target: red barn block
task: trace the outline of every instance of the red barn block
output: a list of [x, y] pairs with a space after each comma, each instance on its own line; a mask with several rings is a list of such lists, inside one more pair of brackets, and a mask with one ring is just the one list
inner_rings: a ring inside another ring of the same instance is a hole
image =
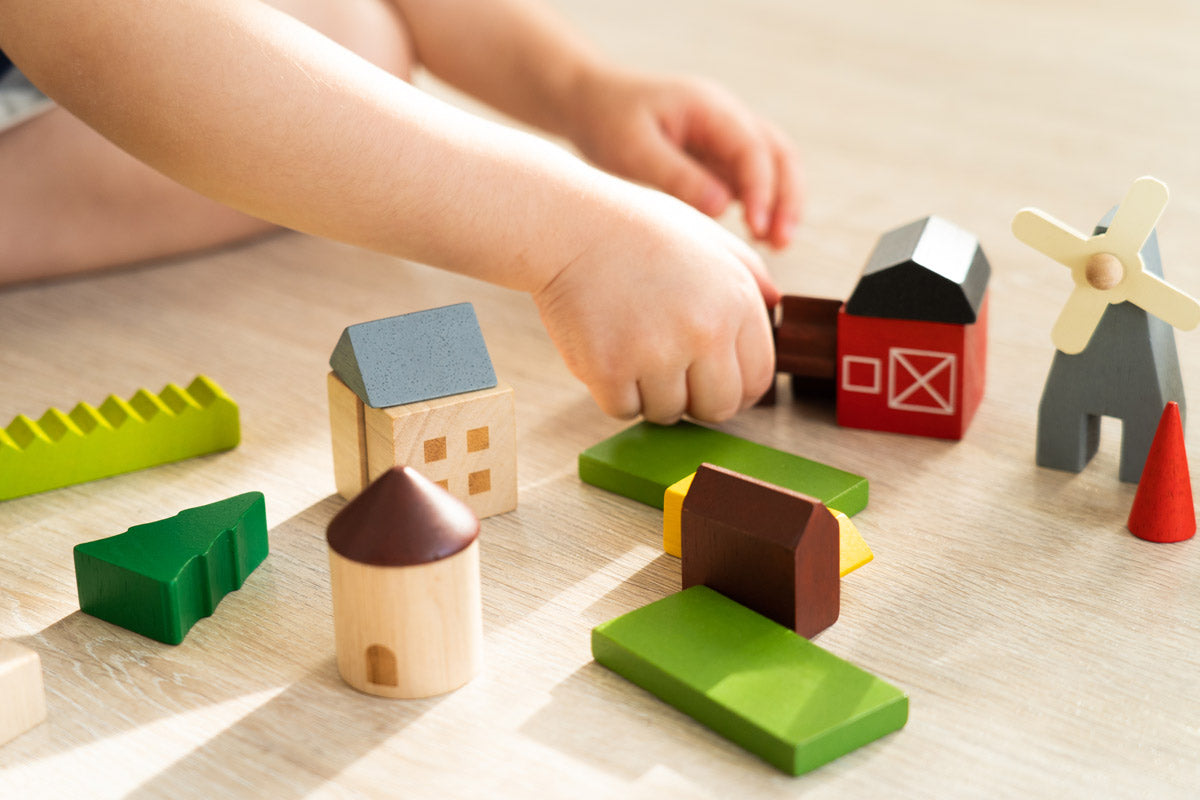
[[833, 514], [816, 499], [709, 464], [700, 465], [682, 506], [681, 526], [683, 589], [702, 584], [809, 638], [836, 622], [840, 604], [839, 553], [839, 526]]
[[844, 426], [953, 439], [963, 438], [984, 394], [987, 341], [987, 286], [991, 269], [974, 236], [939, 218], [929, 217], [883, 235], [869, 261], [855, 291], [839, 312], [837, 331], [837, 421]]

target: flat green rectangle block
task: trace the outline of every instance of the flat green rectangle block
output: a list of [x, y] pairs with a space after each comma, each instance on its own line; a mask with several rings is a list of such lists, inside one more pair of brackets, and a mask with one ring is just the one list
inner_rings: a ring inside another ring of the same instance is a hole
[[680, 479], [694, 472], [701, 463], [708, 462], [819, 499], [827, 506], [851, 516], [866, 508], [868, 500], [868, 481], [864, 477], [687, 421], [665, 426], [641, 422], [589, 448], [579, 455], [579, 477], [585, 482], [661, 509], [665, 490]]
[[837, 657], [791, 631], [704, 586], [695, 586], [595, 627], [592, 636], [592, 650], [595, 660], [782, 770], [794, 775], [803, 774], [906, 725], [909, 699], [901, 690]]

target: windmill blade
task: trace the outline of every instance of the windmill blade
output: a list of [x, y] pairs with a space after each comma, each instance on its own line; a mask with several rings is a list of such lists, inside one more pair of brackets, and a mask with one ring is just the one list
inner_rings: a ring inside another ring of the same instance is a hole
[[1179, 330], [1191, 330], [1200, 324], [1200, 304], [1195, 299], [1148, 272], [1141, 272], [1133, 277], [1128, 286], [1126, 299]]
[[1064, 223], [1035, 208], [1024, 208], [1017, 213], [1012, 222], [1012, 230], [1017, 239], [1073, 270], [1086, 263], [1088, 238]]
[[1124, 261], [1138, 253], [1153, 230], [1167, 204], [1169, 195], [1167, 185], [1152, 177], [1144, 176], [1133, 183], [1118, 208], [1104, 238], [1105, 249], [1119, 256]]
[[1057, 349], [1067, 354], [1077, 354], [1085, 349], [1095, 329], [1108, 306], [1107, 293], [1096, 290], [1086, 285], [1077, 285], [1060, 314], [1051, 332], [1051, 337]]

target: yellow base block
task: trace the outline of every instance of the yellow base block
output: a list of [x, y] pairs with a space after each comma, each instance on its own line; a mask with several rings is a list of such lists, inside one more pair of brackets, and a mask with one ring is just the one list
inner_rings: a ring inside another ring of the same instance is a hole
[[683, 502], [696, 473], [692, 473], [668, 487], [664, 493], [663, 514], [663, 549], [667, 554], [677, 557], [681, 557], [681, 519]]
[[851, 520], [844, 513], [830, 509], [839, 523], [840, 567], [840, 576], [843, 577], [858, 568], [873, 560], [873, 553]]

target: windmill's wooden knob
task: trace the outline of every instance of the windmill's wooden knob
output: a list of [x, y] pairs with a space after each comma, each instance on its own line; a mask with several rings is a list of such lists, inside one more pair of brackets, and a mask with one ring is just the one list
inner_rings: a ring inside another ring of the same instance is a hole
[[1124, 278], [1124, 268], [1122, 262], [1113, 254], [1105, 252], [1100, 252], [1092, 255], [1088, 260], [1086, 267], [1086, 281], [1094, 288], [1102, 291], [1111, 289], [1119, 284]]

